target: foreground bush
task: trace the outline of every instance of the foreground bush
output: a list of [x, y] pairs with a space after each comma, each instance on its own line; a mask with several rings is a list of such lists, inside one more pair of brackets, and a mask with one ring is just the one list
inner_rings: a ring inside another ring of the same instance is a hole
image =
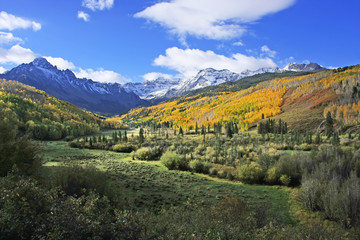
[[106, 197], [102, 197], [95, 193], [91, 192], [78, 198], [68, 195], [55, 188], [49, 190], [43, 187], [36, 181], [30, 178], [13, 176], [0, 179], [0, 239], [139, 239], [141, 230], [131, 214], [124, 213], [113, 208], [110, 202]]
[[[9, 114], [8, 118], [3, 115], [4, 118], [0, 118], [0, 177], [6, 175], [12, 169], [14, 165], [17, 167], [18, 171], [24, 174], [28, 175], [36, 172], [41, 165], [41, 159], [37, 155], [39, 149], [33, 142], [28, 139], [27, 135], [21, 136], [17, 136], [20, 134], [14, 126], [14, 120], [12, 120], [11, 113], [7, 113]], [[2, 114], [1, 110], [0, 112], [1, 116]]]
[[342, 223], [344, 227], [360, 225], [360, 177], [357, 173], [356, 169], [360, 160], [360, 156], [358, 152], [354, 153], [350, 151], [342, 151], [341, 149], [327, 148], [323, 148], [314, 156], [315, 166], [311, 168], [309, 172], [303, 175], [301, 190], [301, 196], [304, 203], [309, 209], [316, 211], [321, 211], [325, 214], [326, 218], [338, 221]]
[[90, 191], [95, 192], [101, 196], [107, 195], [109, 197], [113, 197], [111, 186], [105, 173], [99, 170], [94, 167], [84, 167], [77, 165], [68, 165], [70, 166], [57, 167], [49, 174], [47, 183], [50, 188], [60, 187], [67, 195], [75, 196], [79, 197], [86, 193], [86, 194]]

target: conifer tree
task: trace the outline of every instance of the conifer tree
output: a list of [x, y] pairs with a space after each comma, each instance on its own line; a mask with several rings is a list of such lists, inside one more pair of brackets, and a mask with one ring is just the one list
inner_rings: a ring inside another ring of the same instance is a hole
[[326, 116], [325, 131], [326, 136], [329, 138], [333, 135], [334, 131], [334, 127], [333, 126], [334, 122], [332, 116], [330, 112], [328, 112]]

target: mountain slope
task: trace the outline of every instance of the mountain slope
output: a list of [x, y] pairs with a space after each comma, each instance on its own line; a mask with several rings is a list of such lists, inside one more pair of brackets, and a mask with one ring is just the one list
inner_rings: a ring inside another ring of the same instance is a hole
[[44, 58], [38, 58], [28, 64], [22, 64], [9, 71], [4, 74], [0, 75], [0, 78], [4, 78], [10, 80], [15, 80], [28, 85], [36, 87], [38, 89], [45, 91], [49, 94], [62, 100], [67, 101], [83, 109], [104, 114], [116, 114], [123, 113], [132, 108], [146, 103], [135, 94], [124, 90], [120, 84], [106, 84], [97, 82], [87, 79], [78, 79], [71, 70], [62, 71], [53, 66]]
[[188, 95], [182, 98], [169, 101], [152, 107], [135, 109], [124, 115], [120, 119], [131, 122], [145, 122], [149, 121], [164, 122], [172, 122], [174, 126], [180, 126], [188, 128], [194, 127], [196, 123], [207, 126], [219, 122], [226, 122], [231, 120], [240, 124], [242, 130], [245, 130], [254, 125], [264, 116], [266, 118], [273, 117], [277, 115], [281, 116], [288, 121], [289, 126], [298, 129], [316, 129], [324, 118], [323, 116], [325, 107], [333, 104], [337, 105], [354, 104], [359, 98], [352, 98], [354, 89], [359, 82], [360, 66], [355, 66], [341, 71], [321, 71], [321, 72], [292, 77], [282, 77], [262, 82], [250, 88], [238, 91], [228, 91], [221, 85], [218, 86], [223, 92], [215, 90], [212, 94], [201, 93]]
[[71, 104], [67, 102], [59, 100], [49, 95], [43, 91], [37, 90], [36, 88], [22, 84], [16, 81], [9, 81], [4, 79], [0, 79], [0, 114], [2, 118], [9, 118], [14, 122], [23, 133], [30, 131], [35, 139], [46, 140], [55, 140], [70, 136], [76, 137], [82, 135], [95, 133], [99, 132], [101, 128], [121, 127], [122, 123], [114, 123], [109, 121], [105, 121], [89, 113], [83, 111]]

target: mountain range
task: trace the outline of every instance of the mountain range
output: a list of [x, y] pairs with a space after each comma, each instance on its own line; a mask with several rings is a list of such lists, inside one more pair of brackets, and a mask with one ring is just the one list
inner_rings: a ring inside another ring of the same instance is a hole
[[235, 73], [228, 70], [217, 70], [212, 68], [208, 68], [200, 71], [196, 76], [189, 78], [176, 78], [172, 79], [160, 78], [151, 81], [137, 82], [132, 82], [121, 85], [117, 83], [103, 83], [97, 82], [84, 78], [77, 78], [73, 72], [69, 70], [60, 70], [55, 66], [51, 65], [45, 58], [36, 58], [33, 62], [26, 64], [22, 64], [3, 74], [0, 74], [0, 78], [11, 80], [15, 80], [27, 85], [33, 86], [48, 93], [61, 100], [67, 101], [79, 107], [80, 108], [106, 115], [112, 115], [126, 113], [129, 109], [141, 106], [145, 106], [168, 99], [184, 95], [191, 91], [228, 82], [233, 82], [247, 77], [265, 73], [280, 73], [286, 71], [298, 72], [323, 70], [323, 68], [316, 63], [302, 64], [291, 63], [283, 69], [275, 68], [262, 68], [255, 71], [248, 70], [240, 73]]
[[218, 85], [227, 82], [234, 82], [243, 78], [260, 74], [269, 73], [279, 73], [288, 71], [297, 72], [310, 72], [323, 70], [326, 69], [315, 63], [302, 64], [290, 63], [285, 68], [281, 69], [277, 67], [275, 68], [261, 68], [254, 71], [252, 70], [247, 70], [240, 73], [235, 73], [226, 69], [218, 70], [211, 68], [204, 69], [198, 72], [194, 77], [186, 78], [167, 79], [162, 77], [151, 81], [145, 81], [142, 83], [128, 83], [123, 86], [127, 91], [136, 93], [140, 98], [148, 100], [154, 99], [161, 100], [172, 99], [170, 98], [181, 96], [191, 91], [210, 86]]
[[67, 101], [83, 109], [107, 115], [112, 115], [126, 112], [131, 108], [147, 104], [147, 102], [141, 99], [135, 93], [126, 91], [120, 84], [114, 83], [103, 83], [95, 82], [89, 79], [78, 79], [73, 72], [69, 70], [60, 70], [55, 66], [51, 65], [45, 58], [36, 58], [33, 62], [26, 64], [22, 64], [5, 73], [0, 75], [0, 78], [11, 80], [15, 80], [24, 84], [32, 86], [44, 91], [53, 96], [61, 100]]

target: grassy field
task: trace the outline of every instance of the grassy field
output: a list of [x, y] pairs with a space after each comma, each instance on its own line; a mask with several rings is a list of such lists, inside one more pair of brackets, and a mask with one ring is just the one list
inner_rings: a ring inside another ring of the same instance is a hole
[[289, 205], [291, 190], [285, 187], [248, 185], [237, 182], [232, 182], [209, 177], [204, 175], [194, 174], [188, 172], [172, 171], [167, 170], [160, 162], [144, 162], [131, 160], [130, 154], [112, 152], [99, 150], [77, 149], [68, 147], [67, 142], [57, 141], [52, 142], [43, 142], [43, 151], [44, 166], [48, 169], [72, 163], [83, 165], [95, 166], [105, 172], [113, 184], [114, 190], [118, 193], [120, 198], [136, 209], [147, 209], [157, 212], [164, 208], [183, 206], [187, 204], [197, 204], [206, 206], [214, 204], [227, 196], [240, 196], [250, 207], [254, 206], [265, 206], [269, 209], [271, 214], [280, 219], [287, 224], [297, 224], [292, 216]]

